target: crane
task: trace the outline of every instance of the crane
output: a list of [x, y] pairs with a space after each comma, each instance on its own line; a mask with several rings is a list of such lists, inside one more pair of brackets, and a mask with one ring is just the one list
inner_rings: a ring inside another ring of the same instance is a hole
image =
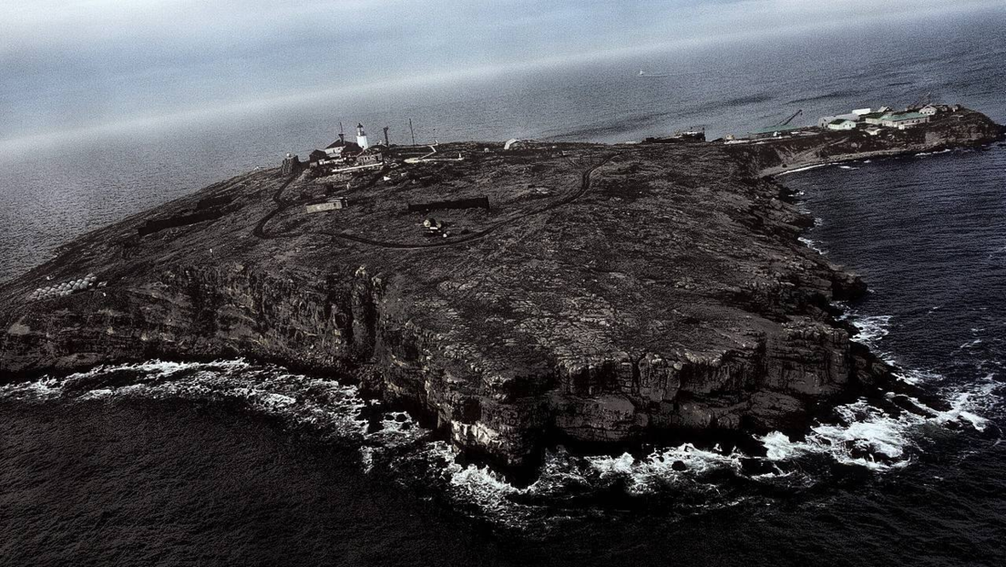
[[774, 126], [786, 126], [791, 122], [797, 117], [803, 113], [803, 109], [800, 109], [783, 121]]
[[925, 93], [922, 97], [910, 106], [909, 109], [918, 109], [930, 104], [931, 104], [931, 91]]

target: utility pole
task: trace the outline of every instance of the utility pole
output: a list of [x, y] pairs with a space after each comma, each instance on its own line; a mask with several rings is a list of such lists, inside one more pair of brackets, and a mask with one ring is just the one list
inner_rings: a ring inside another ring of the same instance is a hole
[[339, 138], [342, 145], [345, 145], [345, 140], [343, 124], [340, 120], [339, 124], [340, 124]]
[[382, 128], [384, 129], [383, 130], [386, 148], [390, 148], [390, 144], [388, 134], [389, 127], [387, 126], [386, 126]]
[[412, 145], [415, 146], [416, 144], [414, 131], [412, 121], [410, 117], [409, 122], [410, 129], [412, 140]]

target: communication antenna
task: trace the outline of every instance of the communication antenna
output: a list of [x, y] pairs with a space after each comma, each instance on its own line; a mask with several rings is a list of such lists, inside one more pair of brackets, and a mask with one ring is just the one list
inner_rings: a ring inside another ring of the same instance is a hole
[[409, 121], [410, 131], [411, 132], [412, 144], [414, 147], [416, 144], [415, 137], [412, 120], [410, 117]]

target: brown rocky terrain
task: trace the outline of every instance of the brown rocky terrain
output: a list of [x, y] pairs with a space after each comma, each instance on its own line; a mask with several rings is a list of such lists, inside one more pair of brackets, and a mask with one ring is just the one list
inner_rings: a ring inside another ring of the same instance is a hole
[[[302, 170], [285, 177], [278, 168], [239, 176], [67, 243], [57, 258], [0, 287], [0, 370], [9, 378], [154, 357], [186, 359], [245, 356], [324, 373], [354, 374], [369, 391], [439, 424], [459, 447], [506, 465], [533, 463], [542, 445], [552, 442], [632, 442], [672, 432], [799, 427], [817, 406], [886, 381], [890, 370], [850, 338], [851, 326], [836, 321], [831, 301], [858, 297], [865, 284], [796, 240], [809, 221], [794, 207], [784, 187], [764, 175], [820, 161], [986, 143], [1000, 136], [1000, 128], [980, 114], [964, 111], [954, 120], [871, 138], [857, 132], [739, 145], [712, 143], [615, 145], [527, 143], [507, 151], [494, 142], [440, 145], [439, 156], [465, 160], [392, 165], [320, 182]], [[83, 277], [91, 272], [103, 286], [33, 300], [33, 289]], [[408, 204], [485, 197], [491, 207], [410, 213]], [[345, 196], [348, 208], [309, 213], [306, 206]], [[421, 223], [434, 216], [448, 235], [428, 233]]]

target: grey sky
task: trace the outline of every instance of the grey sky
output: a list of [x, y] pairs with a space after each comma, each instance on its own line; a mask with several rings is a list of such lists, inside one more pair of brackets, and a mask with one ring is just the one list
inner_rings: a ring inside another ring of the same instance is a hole
[[108, 121], [181, 112], [203, 112], [322, 95], [367, 85], [401, 89], [415, 81], [451, 81], [532, 67], [553, 66], [701, 43], [728, 43], [742, 36], [783, 33], [888, 18], [894, 25], [917, 16], [1003, 5], [1003, 0], [965, 0], [948, 7], [946, 0], [813, 0], [670, 1], [642, 0], [637, 2], [496, 0], [492, 2], [385, 0], [315, 0], [295, 3], [255, 0], [206, 2], [197, 0], [34, 0], [30, 2], [3, 0], [0, 6], [0, 68], [5, 79], [0, 87], [0, 139], [97, 125]]

